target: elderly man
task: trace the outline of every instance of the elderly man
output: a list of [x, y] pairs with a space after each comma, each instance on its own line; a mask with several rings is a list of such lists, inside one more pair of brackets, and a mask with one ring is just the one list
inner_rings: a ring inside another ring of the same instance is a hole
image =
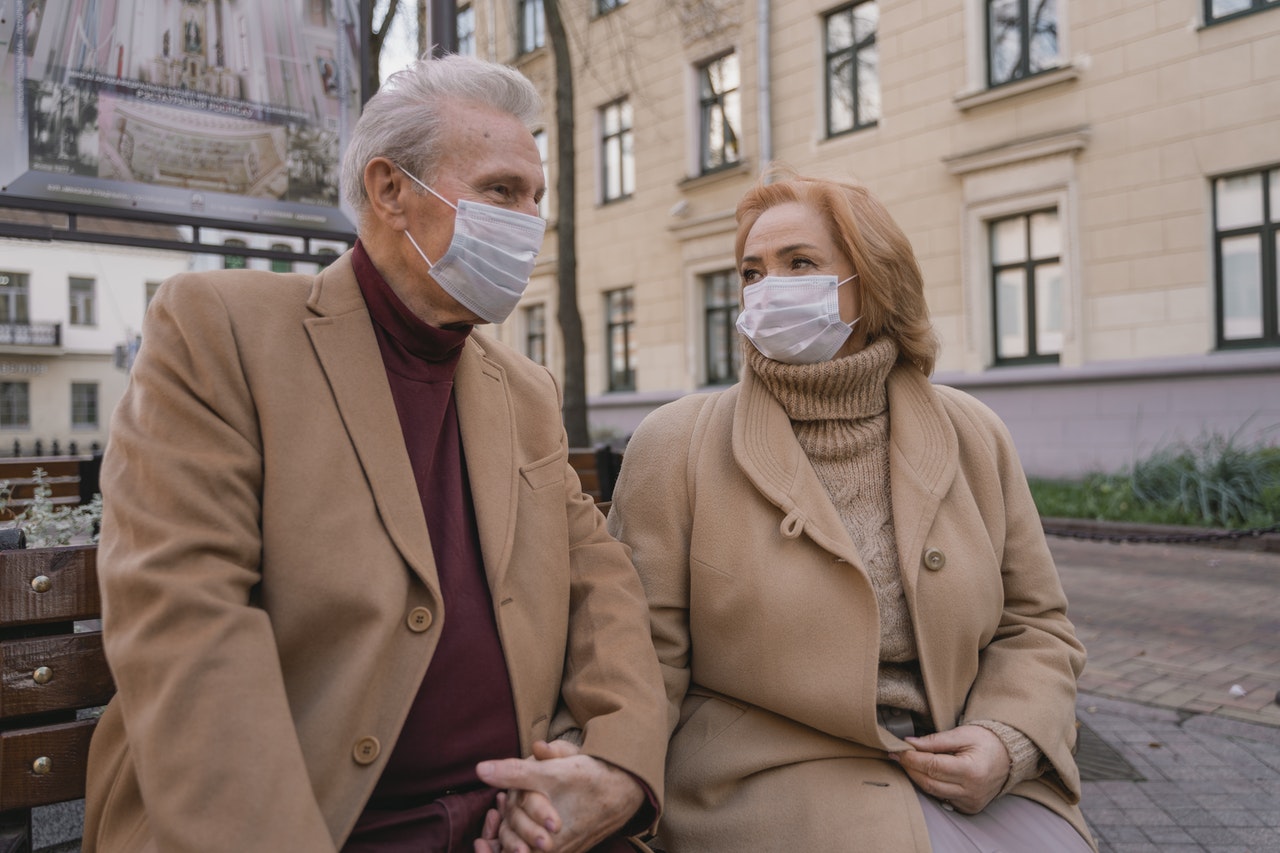
[[[393, 77], [367, 104], [344, 159], [345, 184], [360, 217], [358, 244], [316, 277], [244, 271], [178, 275], [161, 288], [150, 309], [128, 392], [115, 414], [102, 476], [106, 510], [99, 556], [107, 654], [120, 691], [102, 718], [90, 750], [85, 851], [447, 851], [498, 848], [494, 813], [477, 843], [499, 787], [510, 789], [504, 846], [579, 851], [650, 824], [659, 802], [666, 741], [665, 701], [640, 586], [624, 547], [612, 540], [568, 463], [556, 385], [548, 372], [471, 329], [507, 317], [528, 280], [543, 231], [536, 204], [546, 188], [530, 126], [540, 109], [536, 92], [520, 74], [495, 64], [453, 57], [420, 62]], [[571, 727], [574, 740], [539, 743]]]

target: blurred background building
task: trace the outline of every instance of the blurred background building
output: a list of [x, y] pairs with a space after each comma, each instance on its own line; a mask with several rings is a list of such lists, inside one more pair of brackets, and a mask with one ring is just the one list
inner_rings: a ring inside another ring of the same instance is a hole
[[[782, 160], [804, 173], [866, 183], [886, 204], [915, 245], [942, 348], [936, 380], [963, 388], [990, 403], [1011, 427], [1028, 471], [1049, 476], [1118, 469], [1159, 445], [1215, 432], [1275, 442], [1280, 421], [1280, 2], [1273, 0], [894, 0], [829, 3], [757, 0], [579, 0], [561, 5], [574, 65], [579, 297], [586, 338], [590, 420], [596, 437], [625, 436], [653, 407], [687, 393], [733, 383], [740, 365], [733, 244], [735, 203], [769, 160]], [[539, 85], [549, 104], [547, 125], [537, 133], [555, 187], [554, 71], [540, 0], [472, 0], [457, 9], [459, 50], [517, 66]], [[555, 371], [563, 365], [556, 326], [555, 192], [546, 203], [551, 229], [534, 281], [516, 313], [495, 334]]]

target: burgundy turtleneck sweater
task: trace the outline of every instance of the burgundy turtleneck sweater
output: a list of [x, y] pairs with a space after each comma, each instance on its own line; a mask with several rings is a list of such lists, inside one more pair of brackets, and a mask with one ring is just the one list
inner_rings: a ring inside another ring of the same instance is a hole
[[454, 374], [470, 329], [452, 330], [433, 327], [414, 316], [377, 272], [362, 245], [357, 241], [351, 261], [371, 317], [425, 515], [446, 614], [440, 640], [423, 683], [378, 784], [344, 849], [347, 853], [407, 853], [411, 851], [470, 851], [496, 792], [480, 783], [473, 770], [479, 760], [519, 756], [518, 729], [504, 655], [500, 644], [481, 552], [462, 446], [453, 386]]

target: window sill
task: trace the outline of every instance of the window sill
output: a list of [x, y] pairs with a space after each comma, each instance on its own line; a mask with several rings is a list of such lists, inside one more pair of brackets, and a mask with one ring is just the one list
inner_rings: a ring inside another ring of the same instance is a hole
[[1280, 3], [1272, 3], [1254, 8], [1244, 9], [1228, 15], [1218, 17], [1208, 20], [1203, 20], [1198, 29], [1202, 30], [1271, 10], [1280, 9]]
[[1019, 96], [1024, 94], [1075, 80], [1080, 76], [1080, 68], [1073, 64], [1067, 64], [1055, 70], [1041, 73], [1017, 82], [1002, 85], [973, 92], [960, 93], [953, 97], [953, 104], [962, 112], [991, 103]]
[[728, 178], [735, 177], [745, 174], [749, 174], [750, 170], [748, 161], [744, 159], [730, 165], [709, 172], [687, 177], [677, 183], [677, 188], [683, 191], [698, 189], [705, 186], [717, 183]]
[[824, 136], [817, 141], [819, 145], [827, 144], [849, 139], [865, 132], [874, 130], [878, 128], [879, 122], [878, 120], [835, 133]]

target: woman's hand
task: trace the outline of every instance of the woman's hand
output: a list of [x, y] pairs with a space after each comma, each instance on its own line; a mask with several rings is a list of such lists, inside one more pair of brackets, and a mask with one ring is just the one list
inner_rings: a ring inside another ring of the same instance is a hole
[[978, 726], [967, 725], [919, 738], [913, 737], [904, 738], [915, 750], [892, 754], [916, 785], [925, 793], [953, 806], [958, 811], [969, 814], [977, 813], [999, 794], [1007, 779], [1010, 769], [1010, 756], [1000, 739], [989, 730]]

